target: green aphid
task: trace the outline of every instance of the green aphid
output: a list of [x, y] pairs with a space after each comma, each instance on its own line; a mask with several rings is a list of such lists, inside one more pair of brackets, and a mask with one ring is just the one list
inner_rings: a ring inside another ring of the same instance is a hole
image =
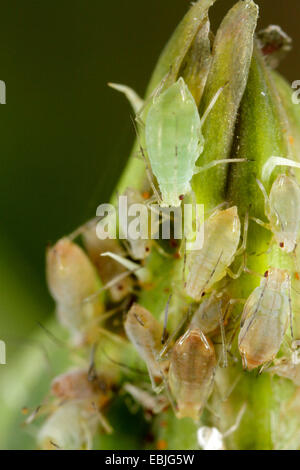
[[[179, 79], [162, 93], [154, 92], [151, 98], [152, 102], [148, 109], [145, 126], [146, 152], [150, 162], [152, 172], [158, 183], [161, 195], [158, 202], [163, 207], [171, 206], [178, 207], [185, 195], [191, 192], [191, 180], [194, 174], [208, 169], [218, 164], [241, 161], [245, 159], [237, 159], [215, 160], [202, 167], [196, 167], [196, 162], [204, 150], [204, 138], [202, 134], [202, 127], [207, 117], [220, 95], [224, 87], [220, 88], [211, 101], [202, 118], [200, 118], [197, 105], [183, 78]], [[139, 107], [138, 116], [142, 114], [145, 106], [140, 107], [140, 101], [130, 89], [122, 85], [109, 84], [114, 88], [126, 94], [136, 112]], [[158, 90], [163, 87], [159, 85]]]

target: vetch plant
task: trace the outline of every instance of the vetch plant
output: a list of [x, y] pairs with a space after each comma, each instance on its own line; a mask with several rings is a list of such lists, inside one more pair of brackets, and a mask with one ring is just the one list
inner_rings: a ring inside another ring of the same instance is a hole
[[[58, 319], [69, 331], [70, 370], [55, 378], [50, 393], [33, 416], [44, 416], [37, 438], [39, 448], [96, 448], [195, 449], [300, 449], [299, 388], [300, 293], [299, 222], [300, 111], [292, 100], [293, 90], [274, 69], [290, 46], [290, 39], [276, 26], [255, 35], [259, 7], [252, 0], [238, 1], [226, 15], [215, 35], [211, 31], [208, 13], [215, 0], [200, 0], [193, 4], [164, 49], [152, 76], [144, 102], [127, 85], [112, 85], [128, 97], [135, 111], [137, 140], [123, 175], [112, 197], [117, 225], [125, 230], [117, 214], [117, 194], [130, 196], [133, 203], [142, 204], [144, 214], [150, 216], [155, 208], [205, 205], [204, 244], [191, 251], [185, 238], [174, 237], [175, 216], [169, 211], [170, 237], [166, 240], [162, 236], [140, 240], [125, 237], [101, 239], [96, 232], [97, 218], [56, 243], [47, 253], [47, 275], [49, 288], [57, 304]], [[197, 211], [191, 210], [189, 214], [196, 233], [199, 229]]]

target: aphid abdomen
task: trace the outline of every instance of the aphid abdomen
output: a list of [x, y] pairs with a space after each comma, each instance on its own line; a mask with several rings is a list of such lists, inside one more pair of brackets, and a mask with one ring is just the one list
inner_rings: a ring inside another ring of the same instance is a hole
[[300, 226], [300, 188], [296, 181], [292, 177], [282, 174], [275, 181], [272, 186], [269, 197], [270, 205], [270, 222], [276, 240], [285, 252], [292, 252], [294, 249], [296, 244]]
[[261, 365], [274, 359], [280, 348], [288, 323], [289, 304], [287, 288], [287, 283], [288, 275], [285, 271], [278, 269], [271, 269], [268, 274], [268, 278], [262, 280], [261, 286], [255, 289], [248, 299], [245, 305], [243, 315], [244, 320], [239, 335], [239, 349], [246, 367], [251, 370]]
[[161, 348], [161, 341], [163, 329], [162, 325], [155, 319], [149, 311], [137, 304], [133, 304], [128, 313], [124, 325], [127, 336], [133, 344], [146, 364], [148, 368], [151, 378], [161, 378], [161, 370], [158, 362], [157, 361], [158, 354]]
[[226, 275], [226, 269], [232, 262], [240, 240], [240, 223], [236, 206], [226, 210], [217, 212], [210, 217], [205, 224], [204, 231], [204, 243], [202, 249], [198, 251], [192, 252], [188, 255], [188, 263], [189, 271], [186, 286], [186, 291], [189, 296], [198, 301], [201, 299], [202, 294], [208, 290]]
[[153, 173], [157, 179], [161, 193], [162, 193], [163, 205], [176, 207], [180, 205], [180, 201], [179, 196], [186, 194], [190, 189], [190, 181], [193, 175], [196, 162], [200, 153], [199, 141], [201, 137], [200, 132], [201, 127], [199, 113], [195, 102], [187, 86], [181, 77], [176, 83], [172, 85], [156, 99], [150, 108], [146, 120], [146, 143], [147, 151]]
[[187, 331], [176, 343], [172, 351], [168, 378], [169, 382], [170, 390], [177, 403], [178, 413], [178, 418], [190, 417], [196, 421], [205, 405], [211, 391], [216, 363], [216, 358], [214, 348], [210, 340], [198, 329], [193, 329]]

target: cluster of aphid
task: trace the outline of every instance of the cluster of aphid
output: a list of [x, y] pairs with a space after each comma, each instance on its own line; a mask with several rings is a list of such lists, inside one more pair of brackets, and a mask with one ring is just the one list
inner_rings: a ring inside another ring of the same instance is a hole
[[[145, 280], [144, 260], [156, 247], [147, 240], [127, 240], [128, 251], [116, 240], [101, 240], [96, 237], [96, 221], [91, 221], [71, 236], [61, 239], [47, 252], [47, 271], [49, 287], [57, 305], [57, 314], [62, 323], [72, 334], [73, 344], [78, 348], [103, 348], [105, 334], [114, 343], [113, 327], [123, 336], [122, 325], [111, 322], [111, 318], [124, 318], [123, 326], [125, 334], [147, 366], [153, 390], [158, 393], [166, 392], [156, 397], [136, 383], [123, 383], [122, 388], [152, 413], [157, 413], [171, 404], [178, 418], [189, 417], [197, 421], [212, 391], [217, 367], [228, 365], [228, 354], [233, 337], [229, 341], [225, 329], [227, 323], [233, 324], [230, 314], [235, 304], [243, 303], [243, 299], [231, 299], [225, 288], [219, 291], [213, 289], [226, 275], [236, 279], [247, 267], [244, 261], [236, 275], [229, 269], [234, 259], [246, 250], [248, 219], [244, 222], [244, 237], [240, 249], [241, 227], [237, 206], [225, 209], [218, 209], [206, 220], [204, 244], [200, 250], [184, 253], [186, 278], [177, 284], [173, 294], [186, 296], [186, 303], [189, 307], [188, 313], [175, 331], [167, 338], [167, 315], [164, 326], [148, 310], [135, 302]], [[200, 121], [196, 105], [181, 77], [176, 83], [154, 98], [147, 115], [146, 126], [146, 149], [152, 172], [156, 178], [161, 196], [159, 202], [168, 205], [180, 202], [189, 190], [195, 164], [203, 145]], [[67, 442], [74, 446], [91, 445], [92, 436], [100, 422], [109, 433], [110, 427], [102, 412], [120, 387], [120, 377], [114, 370], [115, 358], [108, 359], [104, 372], [97, 369], [94, 355], [89, 369], [72, 371], [55, 379], [51, 391], [60, 403], [41, 430], [40, 439], [55, 447]], [[289, 321], [292, 325], [290, 286], [290, 272], [270, 267], [244, 305], [238, 343], [244, 367], [249, 370], [271, 364], [280, 349]], [[268, 196], [261, 182], [257, 181], [264, 195], [268, 224], [255, 220], [271, 230], [281, 249], [294, 256], [300, 223], [300, 188], [293, 177], [282, 174], [277, 177]], [[300, 386], [300, 366], [295, 350], [292, 359], [280, 358], [272, 368], [273, 372], [293, 380]], [[295, 166], [299, 165], [292, 161], [272, 157], [265, 166], [267, 176], [277, 164]], [[126, 193], [132, 202], [142, 201], [143, 197], [136, 190], [128, 189]], [[127, 364], [123, 339], [119, 342], [122, 351], [120, 367]], [[87, 253], [71, 239], [81, 236]], [[218, 353], [214, 343], [221, 334], [222, 353]], [[185, 139], [179, 140], [177, 128], [184, 129]], [[65, 420], [68, 431], [60, 424], [61, 416]], [[167, 156], [162, 167], [160, 151]], [[144, 203], [151, 210], [151, 198]], [[111, 308], [106, 310], [105, 303]]]
[[[166, 252], [162, 240], [100, 240], [96, 234], [97, 220], [92, 220], [71, 235], [60, 240], [47, 251], [47, 277], [50, 290], [56, 302], [58, 318], [72, 335], [72, 350], [86, 366], [55, 378], [51, 391], [56, 398], [50, 407], [51, 413], [40, 432], [39, 439], [43, 446], [76, 448], [91, 447], [93, 436], [100, 424], [107, 433], [112, 431], [106, 415], [112, 401], [121, 394], [129, 395], [143, 407], [148, 418], [171, 407], [178, 418], [191, 418], [198, 423], [214, 389], [218, 370], [242, 362], [244, 370], [271, 372], [290, 379], [300, 387], [300, 361], [298, 357], [298, 340], [293, 331], [293, 308], [291, 296], [292, 280], [298, 276], [297, 245], [300, 222], [300, 187], [288, 167], [300, 168], [300, 164], [290, 159], [270, 155], [260, 175], [255, 175], [257, 186], [263, 193], [267, 223], [246, 214], [242, 234], [238, 206], [225, 203], [205, 219], [203, 247], [189, 252], [183, 239], [181, 246]], [[136, 113], [139, 130], [140, 152], [148, 179], [144, 193], [132, 188], [126, 190], [129, 203], [142, 202], [150, 213], [154, 202], [163, 207], [179, 207], [189, 197], [194, 200], [191, 182], [194, 175], [220, 165], [231, 163], [248, 165], [247, 155], [242, 159], [214, 160], [199, 167], [205, 146], [202, 130], [204, 123], [226, 87], [226, 83], [218, 90], [201, 118], [194, 98], [182, 77], [170, 85], [167, 75], [145, 103], [130, 89], [121, 85], [111, 85], [127, 95]], [[247, 267], [247, 239], [248, 225], [255, 222], [271, 231], [274, 243], [291, 260], [291, 270], [270, 265], [265, 273], [260, 273], [261, 281], [247, 299], [233, 298], [229, 284], [242, 275], [257, 275]], [[161, 263], [172, 258], [175, 264], [176, 277], [170, 279], [165, 307], [157, 316], [144, 307], [141, 293], [147, 291], [155, 297], [154, 278], [147, 261], [159, 253]], [[267, 193], [272, 173], [277, 165], [283, 168]], [[231, 266], [239, 256], [241, 260], [240, 268], [234, 273]], [[285, 340], [291, 345], [286, 354], [281, 354]], [[84, 249], [73, 241], [80, 236]], [[169, 308], [174, 298], [175, 308]], [[287, 336], [289, 323], [291, 334]], [[90, 361], [86, 359], [91, 350]]]

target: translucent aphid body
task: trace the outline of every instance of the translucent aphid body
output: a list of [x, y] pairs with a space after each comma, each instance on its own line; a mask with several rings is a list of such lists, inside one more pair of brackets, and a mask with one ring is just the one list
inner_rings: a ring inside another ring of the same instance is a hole
[[47, 450], [55, 449], [68, 450], [78, 450], [91, 449], [93, 437], [97, 429], [99, 422], [97, 414], [94, 410], [87, 410], [83, 402], [77, 401], [72, 402], [67, 402], [58, 407], [49, 417], [44, 424], [39, 432], [37, 440], [41, 448]]
[[197, 420], [209, 397], [212, 387], [216, 365], [216, 359], [214, 347], [210, 340], [198, 329], [189, 329], [175, 344], [172, 351], [168, 376], [169, 385], [171, 393], [175, 400], [177, 405], [177, 414], [178, 418], [188, 417]]
[[186, 291], [188, 295], [198, 302], [201, 298], [202, 294], [210, 289], [215, 283], [223, 278], [226, 274], [226, 270], [231, 264], [237, 251], [240, 238], [241, 226], [236, 205], [226, 210], [218, 211], [211, 215], [205, 223], [204, 230], [204, 243], [201, 250], [189, 252], [187, 257], [188, 275], [186, 285]]
[[171, 206], [176, 207], [180, 205], [180, 197], [190, 192], [190, 182], [194, 173], [195, 163], [203, 150], [204, 142], [201, 132], [201, 123], [197, 106], [193, 97], [183, 79], [181, 78], [165, 91], [155, 98], [147, 114], [145, 131], [147, 152], [153, 173], [157, 179], [162, 196], [162, 206]]
[[75, 338], [79, 340], [80, 332], [84, 331], [90, 321], [102, 312], [103, 307], [100, 299], [90, 303], [83, 303], [87, 297], [96, 293], [100, 289], [99, 281], [94, 268], [88, 257], [80, 247], [67, 238], [63, 238], [47, 251], [47, 280], [50, 291], [57, 304], [57, 314], [62, 324], [74, 333]]
[[288, 253], [293, 251], [295, 248], [298, 236], [300, 225], [300, 188], [295, 179], [289, 176], [282, 174], [277, 177], [272, 186], [269, 197], [264, 193], [266, 202], [265, 207], [266, 214], [269, 220], [270, 228], [274, 235], [276, 241], [282, 249], [284, 251]]
[[273, 360], [278, 352], [288, 325], [290, 308], [289, 297], [289, 293], [290, 279], [287, 271], [275, 268], [270, 268], [261, 282], [260, 286], [255, 289], [249, 297], [244, 307], [240, 331], [238, 341], [239, 349], [242, 356], [244, 367], [251, 370]]
[[154, 386], [156, 377], [161, 380], [162, 376], [160, 365], [157, 360], [158, 355], [161, 348], [161, 342], [163, 330], [162, 326], [152, 315], [149, 311], [137, 304], [133, 304], [128, 313], [124, 325], [127, 336], [133, 344], [146, 364], [147, 366], [152, 383]]
[[208, 298], [203, 300], [194, 314], [191, 323], [191, 328], [198, 328], [205, 334], [211, 334], [215, 332], [219, 329], [221, 320], [224, 324], [226, 310], [229, 300], [228, 296], [214, 292]]
[[279, 359], [278, 363], [271, 367], [268, 371], [277, 375], [281, 377], [289, 379], [293, 381], [295, 385], [300, 386], [300, 363], [293, 364], [292, 360], [288, 360], [284, 358], [280, 359]]

